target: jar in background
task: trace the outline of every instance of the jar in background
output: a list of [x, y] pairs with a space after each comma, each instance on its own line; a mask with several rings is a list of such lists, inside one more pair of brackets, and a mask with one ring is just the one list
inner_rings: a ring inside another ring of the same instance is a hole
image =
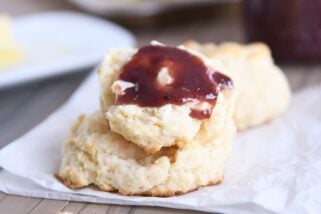
[[248, 41], [262, 41], [266, 43], [271, 47], [273, 55], [277, 60], [286, 61], [317, 61], [321, 62], [321, 0], [244, 0], [243, 5], [246, 35]]

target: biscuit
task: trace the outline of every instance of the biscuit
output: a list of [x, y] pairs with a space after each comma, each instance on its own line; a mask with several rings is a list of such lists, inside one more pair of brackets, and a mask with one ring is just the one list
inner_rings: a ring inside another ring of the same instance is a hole
[[234, 117], [238, 130], [244, 130], [249, 128], [269, 121], [284, 112], [288, 107], [290, 100], [290, 89], [286, 78], [279, 67], [274, 64], [270, 50], [264, 43], [255, 43], [247, 45], [244, 45], [236, 43], [224, 43], [217, 45], [212, 43], [202, 44], [192, 41], [184, 43], [186, 47], [196, 50], [201, 52], [213, 60], [219, 60], [223, 63], [224, 69], [221, 70], [233, 79], [235, 92], [237, 95]]
[[[99, 70], [100, 86], [101, 90], [100, 99], [101, 107], [109, 124], [111, 130], [121, 135], [128, 140], [142, 148], [146, 152], [151, 154], [160, 150], [164, 147], [176, 146], [181, 147], [192, 141], [198, 141], [204, 143], [210, 142], [224, 131], [222, 127], [231, 120], [234, 109], [234, 103], [235, 99], [233, 90], [222, 90], [218, 95], [217, 101], [210, 118], [202, 120], [197, 119], [190, 116], [191, 109], [189, 103], [182, 105], [167, 104], [159, 107], [144, 107], [136, 105], [115, 105], [115, 99], [116, 95], [115, 90], [120, 90], [129, 87], [128, 83], [121, 83], [118, 89], [112, 89], [124, 64], [129, 61], [132, 56], [136, 53], [136, 49], [126, 48], [112, 50], [107, 56]], [[162, 78], [165, 82], [172, 80], [163, 75]], [[206, 61], [206, 57], [194, 52], [192, 53], [199, 56]], [[214, 68], [217, 64], [211, 62]]]
[[224, 125], [223, 132], [211, 142], [205, 144], [197, 142], [192, 142], [181, 148], [174, 146], [164, 148], [157, 152], [151, 155], [145, 153], [141, 148], [127, 140], [118, 134], [111, 131], [106, 120], [101, 112], [97, 112], [89, 116], [80, 116], [73, 125], [69, 135], [65, 142], [63, 150], [63, 159], [58, 177], [63, 181], [65, 185], [71, 188], [79, 188], [94, 185], [104, 191], [116, 191], [121, 194], [128, 195], [171, 196], [188, 192], [203, 186], [221, 183], [223, 176], [224, 163], [230, 151], [230, 141], [235, 132], [235, 126], [232, 120]]

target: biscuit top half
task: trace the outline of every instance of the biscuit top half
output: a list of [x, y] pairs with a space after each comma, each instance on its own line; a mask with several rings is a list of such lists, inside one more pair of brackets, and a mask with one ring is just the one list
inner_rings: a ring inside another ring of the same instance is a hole
[[112, 84], [112, 89], [116, 96], [116, 105], [134, 104], [143, 107], [159, 107], [168, 104], [181, 105], [188, 104], [191, 109], [190, 116], [197, 119], [205, 119], [210, 117], [212, 110], [215, 106], [218, 95], [221, 90], [233, 88], [233, 84], [231, 79], [206, 63], [204, 59], [200, 54], [196, 54], [183, 47], [172, 47], [152, 43], [152, 45], [143, 46], [132, 56], [130, 60], [123, 65], [116, 81]]

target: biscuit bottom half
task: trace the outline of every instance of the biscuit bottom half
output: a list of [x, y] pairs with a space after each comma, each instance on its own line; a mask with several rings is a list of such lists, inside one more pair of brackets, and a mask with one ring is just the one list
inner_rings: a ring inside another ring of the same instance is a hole
[[126, 195], [134, 195], [161, 196], [166, 197], [185, 193], [197, 189], [202, 186], [217, 184], [221, 182], [223, 178], [224, 163], [230, 152], [230, 142], [235, 133], [235, 126], [232, 120], [226, 123], [221, 136], [217, 137], [210, 143], [192, 142], [182, 148], [174, 147], [166, 147], [153, 154], [146, 154], [141, 148], [125, 139], [121, 136], [111, 131], [105, 118], [102, 113], [96, 112], [89, 116], [80, 116], [72, 127], [63, 149], [63, 159], [58, 176], [65, 185], [71, 188], [79, 188], [93, 185], [104, 191], [111, 191]]

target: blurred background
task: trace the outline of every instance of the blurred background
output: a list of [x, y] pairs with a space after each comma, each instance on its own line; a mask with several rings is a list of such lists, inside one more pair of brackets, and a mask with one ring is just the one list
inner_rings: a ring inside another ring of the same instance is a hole
[[[121, 0], [117, 1], [103, 0], [57, 0], [53, 1], [47, 0], [0, 0], [0, 12], [6, 14], [13, 16], [18, 16], [45, 11], [60, 10], [70, 10], [83, 12], [103, 17], [113, 21], [126, 27], [134, 33], [140, 45], [148, 40], [157, 39], [166, 42], [176, 43], [192, 38], [196, 40], [211, 41], [214, 39], [218, 40], [241, 40], [241, 28], [235, 21], [241, 22], [240, 15], [240, 1], [236, 0], [176, 0], [172, 1], [168, 0], [158, 0], [154, 1], [142, 0]], [[225, 26], [229, 30], [233, 28], [234, 32], [228, 35], [218, 30], [212, 29], [214, 26], [217, 28]], [[225, 21], [222, 26], [220, 22], [221, 17], [230, 19]], [[181, 32], [178, 39], [174, 35], [170, 33]], [[207, 31], [211, 29], [212, 32]], [[222, 35], [215, 35], [218, 33]]]
[[[319, 14], [321, 10], [321, 0], [194, 0], [53, 0], [0, 0], [0, 16], [4, 14], [6, 18], [0, 18], [0, 137], [1, 147], [21, 135], [41, 121], [68, 99], [72, 93], [101, 60], [108, 47], [112, 46], [118, 34], [128, 39], [126, 44], [133, 43], [139, 46], [147, 44], [152, 40], [157, 40], [165, 44], [178, 45], [191, 39], [201, 42], [213, 42], [218, 43], [226, 41], [246, 42], [265, 41], [272, 49], [273, 56], [283, 69], [290, 81], [292, 90], [296, 90], [308, 84], [320, 84], [321, 80], [320, 68], [321, 54], [321, 19]], [[76, 24], [67, 20], [53, 29], [48, 21], [39, 15], [53, 11], [75, 11], [94, 19], [95, 26], [107, 35], [104, 42], [95, 41], [97, 35], [89, 30], [82, 29], [81, 34], [72, 32], [84, 26], [80, 23]], [[63, 40], [66, 32], [70, 32], [68, 42], [78, 44], [82, 48], [71, 50], [69, 47], [54, 53], [63, 53], [60, 58], [62, 66], [57, 62], [51, 64], [46, 61], [51, 51], [57, 49], [57, 44], [52, 41], [56, 38]], [[30, 63], [25, 64], [23, 58], [28, 59], [28, 54], [37, 52], [34, 62], [40, 63], [43, 67]], [[20, 49], [19, 42], [20, 37], [31, 50], [30, 53]], [[46, 29], [47, 40], [43, 40], [41, 33], [36, 33], [41, 28]], [[72, 60], [68, 58], [79, 53], [84, 54], [70, 64]], [[1, 59], [4, 64], [12, 60], [14, 65], [1, 67]], [[123, 31], [111, 24], [107, 20], [120, 25]], [[90, 45], [89, 38], [96, 46]], [[28, 38], [22, 38], [28, 32]], [[102, 23], [106, 24], [105, 31]], [[33, 19], [26, 19], [33, 15]], [[21, 67], [16, 67], [15, 63]]]
[[104, 0], [58, 0], [54, 1], [46, 0], [0, 0], [0, 12], [14, 16], [36, 13], [41, 11], [64, 10], [71, 10], [84, 12], [103, 17], [122, 25], [131, 30], [137, 38], [140, 45], [148, 40], [155, 39], [175, 44], [191, 38], [198, 41], [215, 42], [231, 40], [236, 41], [263, 41], [269, 44], [276, 59], [280, 61], [321, 61], [321, 21], [319, 14], [321, 7], [321, 0], [304, 1], [300, 0], [239, 0], [120, 0], [116, 1]]

